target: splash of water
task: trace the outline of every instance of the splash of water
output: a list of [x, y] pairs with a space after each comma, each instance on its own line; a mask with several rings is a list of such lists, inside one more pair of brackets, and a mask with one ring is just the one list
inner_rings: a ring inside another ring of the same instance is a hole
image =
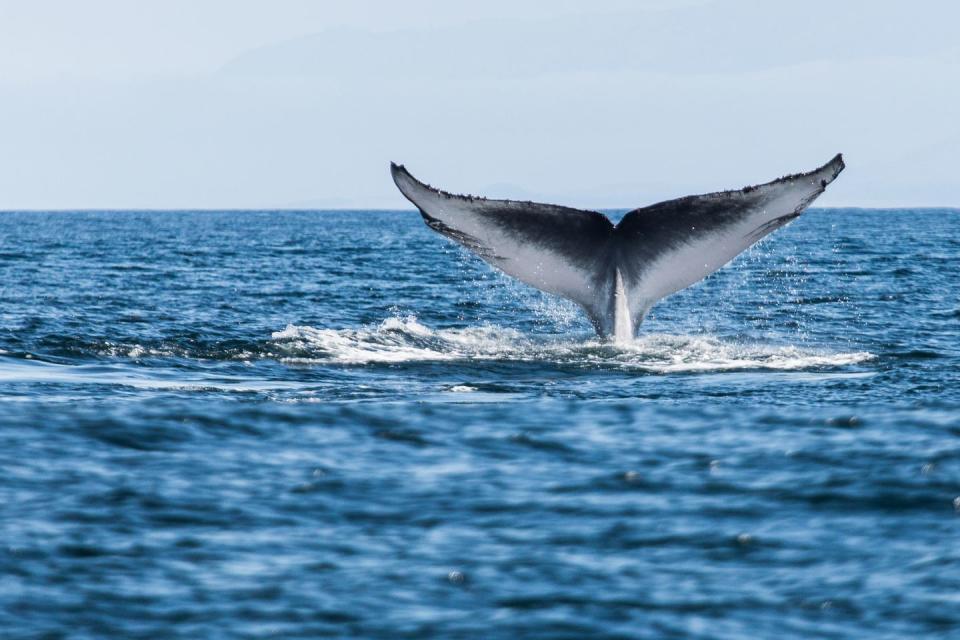
[[840, 367], [858, 364], [875, 357], [869, 352], [833, 352], [797, 346], [725, 341], [715, 337], [656, 334], [648, 334], [627, 343], [608, 343], [596, 339], [548, 338], [525, 335], [513, 330], [490, 325], [458, 329], [432, 329], [422, 324], [413, 316], [388, 318], [378, 325], [356, 329], [321, 329], [305, 326], [290, 325], [272, 335], [274, 346], [284, 361], [308, 364], [332, 363], [353, 365], [426, 361], [479, 360], [538, 362], [661, 373], [700, 372], [756, 369], [793, 370]]

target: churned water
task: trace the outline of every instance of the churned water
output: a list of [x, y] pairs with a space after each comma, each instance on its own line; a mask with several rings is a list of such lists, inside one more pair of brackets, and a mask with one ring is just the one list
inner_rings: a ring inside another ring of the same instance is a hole
[[620, 637], [625, 638], [960, 638], [960, 213], [948, 210], [814, 210], [704, 282], [655, 306], [635, 344], [619, 347], [598, 341], [576, 308], [510, 281], [429, 231], [414, 212], [93, 212], [0, 214], [0, 631], [4, 638]]

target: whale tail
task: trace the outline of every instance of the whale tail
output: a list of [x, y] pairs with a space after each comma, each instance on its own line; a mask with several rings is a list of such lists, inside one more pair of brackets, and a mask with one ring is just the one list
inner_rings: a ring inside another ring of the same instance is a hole
[[548, 204], [457, 195], [441, 191], [417, 180], [403, 166], [391, 163], [391, 173], [398, 188], [419, 210], [427, 226], [467, 248], [499, 270], [541, 290], [570, 299], [582, 307], [599, 335], [622, 341], [632, 339], [653, 303], [710, 275], [766, 235], [794, 220], [845, 167], [840, 154], [815, 170], [740, 189], [678, 198], [628, 212], [616, 226], [602, 213]]

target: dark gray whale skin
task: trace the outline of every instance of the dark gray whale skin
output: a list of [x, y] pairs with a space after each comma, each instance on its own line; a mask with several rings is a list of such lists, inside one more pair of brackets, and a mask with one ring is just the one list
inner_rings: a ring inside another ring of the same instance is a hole
[[845, 167], [841, 154], [837, 155], [819, 168], [742, 189], [682, 197], [629, 211], [616, 226], [602, 213], [543, 203], [493, 199], [448, 193], [416, 180], [403, 166], [391, 163], [391, 174], [400, 191], [418, 208], [428, 227], [464, 246], [496, 268], [546, 292], [567, 297], [583, 307], [600, 337], [633, 338], [649, 308], [658, 300], [702, 279], [768, 234], [796, 219], [826, 188]]

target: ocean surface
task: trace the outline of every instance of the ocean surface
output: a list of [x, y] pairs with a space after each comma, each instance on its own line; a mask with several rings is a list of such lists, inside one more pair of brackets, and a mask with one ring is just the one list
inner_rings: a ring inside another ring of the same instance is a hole
[[708, 279], [656, 305], [634, 345], [615, 346], [598, 341], [577, 308], [503, 277], [428, 229], [414, 212], [0, 212], [0, 635], [4, 638], [813, 638], [959, 638], [960, 613], [960, 210], [812, 210]]

